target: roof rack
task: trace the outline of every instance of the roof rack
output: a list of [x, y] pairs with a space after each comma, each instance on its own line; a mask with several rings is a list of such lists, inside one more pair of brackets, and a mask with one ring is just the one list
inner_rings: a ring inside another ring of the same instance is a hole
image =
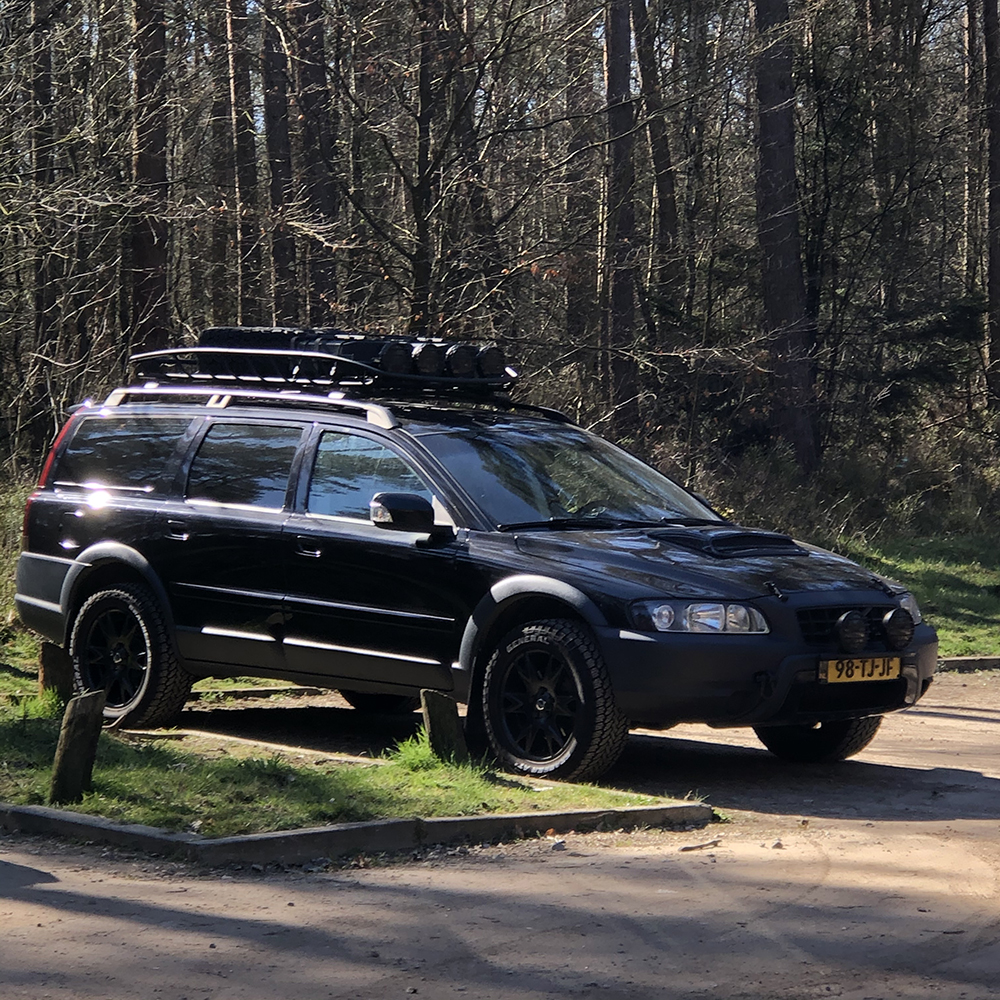
[[498, 346], [391, 337], [370, 337], [338, 331], [232, 327], [203, 330], [197, 347], [174, 348], [134, 355], [130, 359], [139, 378], [169, 384], [257, 384], [324, 387], [343, 386], [356, 392], [403, 393], [415, 395], [483, 396], [511, 386], [516, 378]]
[[114, 407], [133, 402], [151, 401], [156, 399], [188, 403], [192, 397], [203, 400], [207, 408], [225, 408], [233, 404], [261, 402], [313, 408], [327, 407], [341, 411], [353, 411], [364, 415], [367, 422], [384, 429], [399, 427], [399, 421], [389, 409], [376, 403], [349, 399], [338, 392], [322, 395], [293, 391], [260, 390], [201, 386], [169, 386], [147, 385], [116, 389], [104, 401], [103, 406]]

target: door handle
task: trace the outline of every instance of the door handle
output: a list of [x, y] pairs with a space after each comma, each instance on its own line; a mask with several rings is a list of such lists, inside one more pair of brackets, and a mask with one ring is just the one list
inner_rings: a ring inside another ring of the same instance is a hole
[[296, 536], [296, 554], [310, 558], [320, 558], [322, 554], [322, 549], [316, 540], [307, 536]]
[[174, 540], [187, 541], [190, 537], [190, 533], [187, 525], [184, 521], [168, 520], [167, 525], [166, 537]]

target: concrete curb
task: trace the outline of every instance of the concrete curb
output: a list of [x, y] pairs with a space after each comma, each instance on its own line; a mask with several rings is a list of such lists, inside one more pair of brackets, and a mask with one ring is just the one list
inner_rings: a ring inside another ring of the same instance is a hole
[[213, 839], [190, 833], [172, 834], [148, 826], [117, 824], [103, 818], [40, 806], [19, 806], [0, 803], [0, 826], [7, 831], [60, 836], [112, 844], [149, 853], [175, 855], [206, 865], [268, 863], [298, 864], [319, 858], [333, 858], [351, 854], [402, 851], [431, 844], [494, 841], [543, 833], [550, 829], [560, 832], [659, 826], [675, 827], [704, 826], [712, 819], [712, 806], [691, 803], [598, 810], [580, 810], [426, 819], [415, 818], [339, 824], [324, 827]]
[[1000, 657], [974, 656], [940, 658], [938, 662], [938, 670], [944, 672], [951, 671], [963, 673], [969, 673], [984, 670], [995, 670], [1000, 669]]

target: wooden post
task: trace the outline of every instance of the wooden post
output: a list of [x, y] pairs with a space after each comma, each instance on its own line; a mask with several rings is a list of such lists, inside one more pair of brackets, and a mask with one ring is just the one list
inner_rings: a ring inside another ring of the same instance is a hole
[[73, 697], [73, 671], [71, 658], [66, 650], [52, 642], [42, 642], [40, 651], [38, 680], [39, 694], [46, 690], [55, 690], [62, 701], [67, 702]]
[[421, 694], [421, 705], [426, 729], [431, 750], [441, 760], [458, 763], [464, 763], [469, 759], [469, 755], [455, 700], [447, 695], [428, 689], [422, 689]]
[[98, 691], [75, 696], [69, 702], [65, 711], [54, 761], [49, 799], [50, 803], [55, 804], [80, 801], [84, 792], [92, 789], [92, 773], [102, 724], [105, 701], [105, 691]]

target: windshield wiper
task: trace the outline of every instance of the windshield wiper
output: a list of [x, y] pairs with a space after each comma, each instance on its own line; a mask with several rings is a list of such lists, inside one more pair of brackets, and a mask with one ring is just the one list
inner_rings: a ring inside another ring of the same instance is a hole
[[615, 518], [598, 516], [590, 517], [555, 517], [543, 520], [529, 521], [501, 524], [497, 526], [497, 530], [504, 531], [527, 529], [550, 529], [605, 528], [619, 528], [628, 523]]
[[659, 519], [640, 519], [620, 518], [607, 515], [597, 515], [586, 517], [554, 517], [542, 520], [518, 522], [498, 525], [498, 531], [538, 529], [584, 529], [588, 528], [609, 529], [678, 526], [719, 525], [726, 523], [720, 519], [666, 516]]

